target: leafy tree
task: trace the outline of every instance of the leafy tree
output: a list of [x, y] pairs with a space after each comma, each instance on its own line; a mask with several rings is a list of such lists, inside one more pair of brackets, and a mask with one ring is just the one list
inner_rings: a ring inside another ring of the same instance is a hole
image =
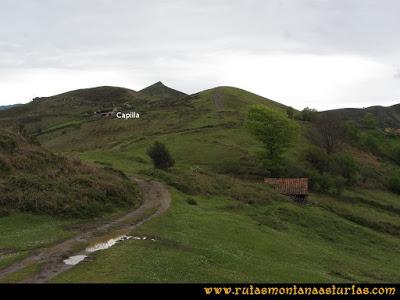
[[373, 129], [377, 127], [377, 120], [374, 114], [367, 112], [369, 113], [365, 113], [364, 117], [362, 122], [365, 127], [369, 129]]
[[309, 147], [305, 152], [305, 160], [314, 168], [319, 172], [322, 174], [322, 173], [327, 172], [330, 170], [331, 166], [331, 160], [328, 154], [324, 150], [319, 147], [313, 146], [314, 147]]
[[318, 111], [316, 109], [312, 109], [312, 108], [307, 107], [302, 110], [300, 115], [300, 119], [304, 121], [308, 121], [310, 122], [315, 120], [318, 114]]
[[152, 159], [154, 167], [159, 169], [163, 169], [165, 170], [173, 166], [174, 165], [174, 161], [169, 152], [167, 148], [163, 143], [156, 141], [147, 151], [148, 156]]
[[333, 170], [333, 172], [341, 176], [346, 180], [346, 184], [348, 185], [352, 185], [356, 184], [360, 177], [360, 168], [358, 164], [351, 155], [342, 153], [340, 153], [333, 156], [333, 162], [335, 162], [331, 165], [335, 166], [335, 170]]
[[343, 128], [344, 130], [344, 134], [347, 141], [353, 144], [358, 144], [361, 138], [361, 134], [359, 129], [355, 123], [354, 121], [346, 121]]
[[278, 112], [269, 109], [261, 105], [254, 105], [249, 109], [247, 123], [246, 125], [250, 133], [251, 133], [259, 140], [263, 143], [266, 151], [266, 160], [265, 162], [267, 166], [273, 174], [278, 172], [278, 168], [283, 154], [292, 143], [297, 134], [297, 128], [293, 121], [289, 120], [286, 116]]
[[319, 116], [315, 122], [313, 127], [309, 133], [309, 137], [312, 142], [325, 150], [329, 154], [331, 154], [339, 148], [343, 141], [344, 133], [343, 126], [341, 118], [339, 114], [334, 112], [328, 112]]
[[374, 136], [370, 134], [368, 134], [363, 137], [362, 143], [364, 147], [364, 148], [372, 153], [377, 155], [381, 154], [380, 144], [378, 139]]

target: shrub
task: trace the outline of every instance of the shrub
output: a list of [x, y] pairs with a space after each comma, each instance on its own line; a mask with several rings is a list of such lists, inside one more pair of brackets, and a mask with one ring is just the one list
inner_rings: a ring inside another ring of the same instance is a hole
[[395, 193], [400, 194], [400, 174], [398, 173], [397, 173], [389, 176], [387, 180], [387, 188], [391, 191]]
[[289, 106], [289, 107], [286, 108], [286, 112], [289, 119], [294, 119], [294, 108]]
[[354, 160], [352, 156], [345, 154], [341, 153], [343, 154], [336, 154], [333, 158], [334, 164], [332, 164], [336, 170], [336, 174], [341, 176], [346, 179], [346, 184], [348, 185], [352, 185], [356, 183], [360, 177], [359, 174], [360, 169], [358, 163]]
[[8, 136], [4, 135], [0, 135], [0, 151], [6, 152], [8, 153], [12, 153], [17, 147], [15, 140]]
[[346, 121], [343, 127], [344, 131], [344, 134], [347, 141], [353, 144], [358, 144], [361, 138], [361, 134], [359, 129], [353, 121]]
[[316, 109], [312, 109], [312, 108], [307, 107], [303, 109], [300, 114], [300, 118], [301, 120], [311, 122], [315, 120], [318, 114], [318, 111]]
[[6, 160], [2, 159], [0, 155], [0, 172], [6, 173], [10, 172], [11, 168], [9, 164]]
[[365, 113], [365, 115], [363, 117], [362, 123], [364, 127], [371, 129], [376, 128], [378, 124], [376, 117], [371, 113]]
[[9, 215], [10, 213], [8, 209], [4, 208], [0, 208], [0, 218], [3, 217], [5, 217]]
[[326, 172], [331, 169], [331, 164], [329, 155], [323, 150], [321, 148], [317, 147], [311, 147], [306, 150], [305, 155], [305, 159], [310, 165], [321, 173]]
[[154, 167], [160, 169], [164, 169], [164, 170], [168, 169], [174, 165], [174, 161], [169, 152], [166, 146], [163, 143], [156, 141], [147, 151], [148, 156], [152, 159]]
[[380, 149], [379, 142], [377, 138], [369, 134], [363, 139], [362, 143], [364, 148], [374, 154], [380, 154]]
[[310, 188], [315, 191], [334, 195], [340, 195], [343, 191], [346, 183], [346, 179], [341, 176], [336, 176], [328, 173], [324, 173], [322, 174], [315, 172], [313, 172], [309, 174], [310, 182]]
[[389, 153], [390, 158], [398, 164], [400, 164], [400, 147], [398, 146], [396, 146], [390, 149], [390, 155]]
[[197, 205], [196, 199], [195, 201], [193, 198], [188, 198], [184, 200], [190, 205]]

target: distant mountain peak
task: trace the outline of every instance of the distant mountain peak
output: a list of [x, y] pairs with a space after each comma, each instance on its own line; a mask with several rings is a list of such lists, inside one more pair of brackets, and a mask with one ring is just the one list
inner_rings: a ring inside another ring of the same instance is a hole
[[159, 81], [155, 83], [139, 91], [139, 92], [153, 97], [162, 98], [179, 98], [185, 96], [186, 96], [186, 94], [177, 90], [171, 88], [165, 85], [160, 81]]

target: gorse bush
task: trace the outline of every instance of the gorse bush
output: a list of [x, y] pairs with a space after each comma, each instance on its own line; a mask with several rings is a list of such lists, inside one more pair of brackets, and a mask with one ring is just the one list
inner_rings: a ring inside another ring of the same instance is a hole
[[174, 165], [174, 161], [169, 152], [166, 146], [162, 143], [157, 141], [146, 151], [148, 155], [152, 160], [154, 167], [159, 169], [163, 169], [165, 170], [170, 168]]

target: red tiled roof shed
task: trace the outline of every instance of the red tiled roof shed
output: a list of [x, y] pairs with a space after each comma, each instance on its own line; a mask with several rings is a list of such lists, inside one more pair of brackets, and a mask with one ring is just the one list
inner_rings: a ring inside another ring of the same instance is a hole
[[264, 182], [269, 184], [273, 186], [276, 191], [282, 194], [287, 195], [299, 195], [304, 196], [308, 195], [308, 178], [266, 178], [265, 177]]

